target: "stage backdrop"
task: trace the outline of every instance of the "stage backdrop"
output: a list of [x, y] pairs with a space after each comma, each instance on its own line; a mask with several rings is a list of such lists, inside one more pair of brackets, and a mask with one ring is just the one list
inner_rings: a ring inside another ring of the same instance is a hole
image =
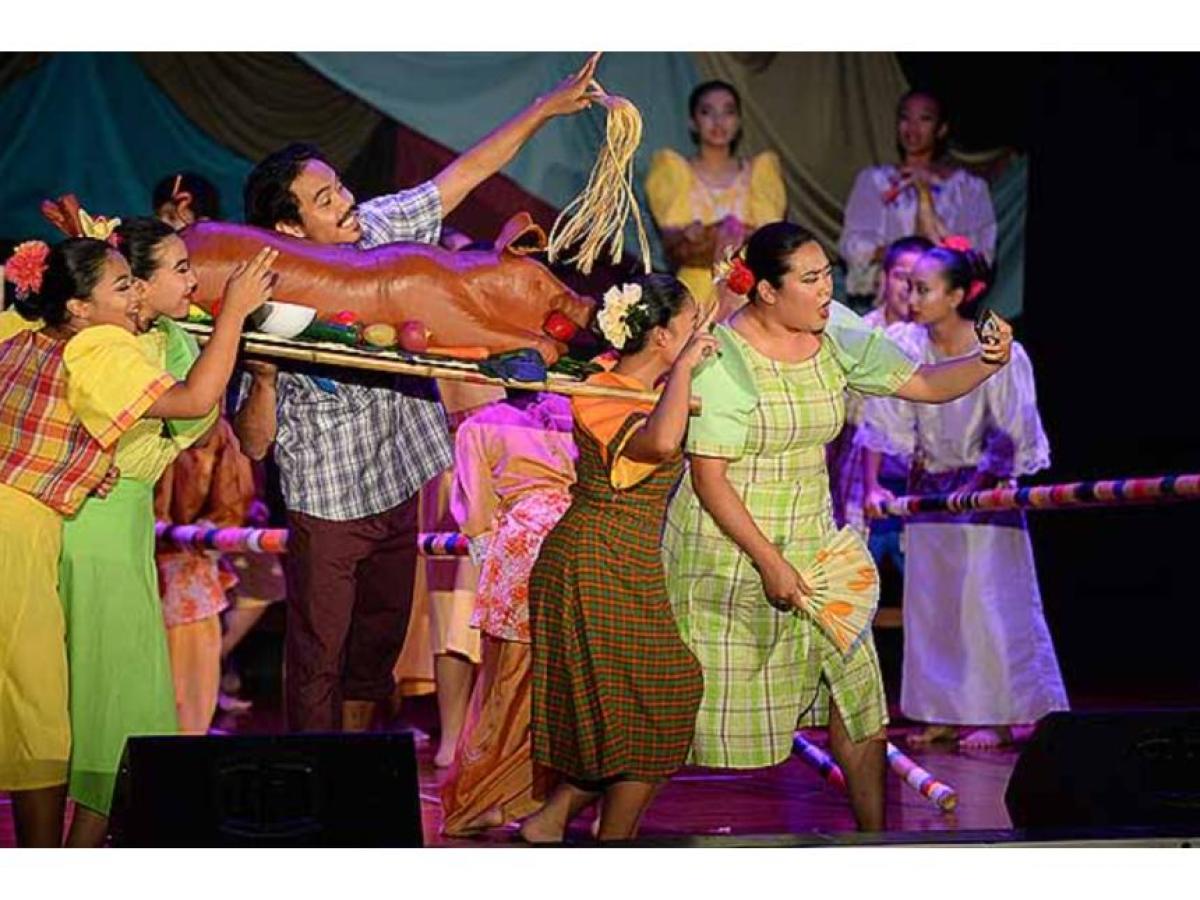
[[201, 172], [218, 186], [228, 215], [239, 217], [241, 185], [252, 164], [209, 136], [178, 109], [149, 79], [131, 55], [123, 53], [55, 53], [11, 82], [0, 96], [0, 200], [0, 237], [19, 239], [37, 237], [54, 240], [61, 235], [40, 215], [41, 200], [73, 191], [89, 211], [100, 214], [149, 214], [152, 185], [161, 177], [184, 168]]
[[[41, 198], [73, 189], [90, 208], [116, 213], [147, 212], [149, 188], [157, 178], [186, 167], [207, 174], [221, 190], [226, 218], [240, 218], [240, 183], [251, 161], [291, 140], [312, 140], [342, 168], [361, 163], [381, 129], [393, 124], [399, 135], [395, 173], [426, 175], [452, 153], [462, 151], [582, 63], [582, 53], [244, 53], [34, 54], [5, 54], [0, 60], [0, 132], [13, 136], [0, 151], [0, 237], [49, 236], [37, 212]], [[697, 81], [716, 76], [733, 82], [743, 95], [747, 153], [772, 148], [782, 160], [789, 196], [789, 217], [810, 227], [831, 247], [836, 246], [844, 202], [857, 169], [894, 158], [894, 102], [909, 85], [893, 53], [610, 53], [603, 59], [598, 75], [606, 90], [631, 98], [644, 115], [645, 131], [636, 167], [639, 193], [650, 154], [663, 145], [690, 152], [686, 97]], [[597, 109], [548, 124], [504, 171], [508, 181], [485, 185], [482, 206], [464, 209], [464, 221], [487, 223], [479, 237], [490, 237], [502, 203], [520, 202], [541, 219], [573, 198], [586, 181], [603, 137], [604, 111]], [[1000, 227], [1000, 272], [992, 303], [1010, 317], [1020, 313], [1026, 187], [1023, 159], [1012, 165], [989, 168]], [[664, 266], [656, 236], [651, 234], [655, 266]], [[997, 154], [984, 152], [973, 158], [993, 160]]]

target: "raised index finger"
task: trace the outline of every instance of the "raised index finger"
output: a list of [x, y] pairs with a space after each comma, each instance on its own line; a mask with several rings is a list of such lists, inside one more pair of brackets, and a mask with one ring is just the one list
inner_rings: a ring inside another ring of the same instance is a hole
[[590, 81], [595, 71], [603, 51], [595, 51], [589, 58], [577, 73], [575, 78], [576, 82], [581, 81], [585, 82]]

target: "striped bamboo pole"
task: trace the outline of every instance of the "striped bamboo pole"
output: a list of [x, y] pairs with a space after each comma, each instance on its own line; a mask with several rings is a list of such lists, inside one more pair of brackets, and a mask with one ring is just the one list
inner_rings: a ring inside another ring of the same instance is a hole
[[957, 807], [958, 799], [957, 792], [950, 786], [938, 780], [889, 741], [886, 751], [888, 763], [892, 770], [911, 787], [942, 810], [948, 812], [952, 811]]
[[793, 753], [799, 756], [818, 773], [826, 783], [845, 790], [846, 786], [844, 774], [832, 757], [818, 746], [812, 743], [796, 732], [793, 742]]
[[[287, 551], [288, 529], [239, 528], [235, 527], [219, 528], [201, 525], [173, 525], [158, 521], [155, 532], [161, 547], [198, 549], [230, 553], [261, 553], [280, 554]], [[469, 540], [465, 535], [454, 532], [418, 534], [418, 550], [422, 555], [432, 557], [467, 556], [469, 549]]]
[[876, 506], [882, 515], [904, 517], [925, 513], [1011, 510], [1016, 509], [1053, 510], [1086, 507], [1110, 507], [1200, 500], [1200, 473], [1146, 478], [1134, 478], [995, 489], [976, 492], [903, 496]]
[[[1045, 510], [1154, 504], [1200, 500], [1200, 473], [1152, 478], [1106, 480], [946, 494], [904, 496], [882, 504], [882, 514], [905, 517], [921, 513], [1024, 509]], [[287, 529], [217, 528], [198, 525], [175, 526], [158, 522], [156, 532], [162, 544], [230, 552], [282, 553], [286, 551]], [[419, 548], [425, 556], [467, 556], [468, 538], [455, 532], [419, 534]]]
[[[950, 786], [938, 780], [929, 772], [917, 764], [889, 741], [886, 746], [887, 760], [891, 769], [907, 784], [927, 800], [943, 811], [949, 812], [955, 809], [958, 801], [957, 792]], [[844, 790], [846, 786], [844, 773], [829, 754], [797, 733], [794, 737], [793, 752], [798, 755], [816, 771], [827, 783]]]
[[270, 529], [229, 527], [223, 528], [201, 525], [173, 525], [157, 521], [155, 528], [156, 535], [160, 547], [208, 550], [230, 553], [263, 553], [278, 554], [286, 552], [288, 529]]
[[448, 557], [467, 556], [469, 552], [469, 540], [466, 535], [452, 532], [443, 532], [439, 533], [423, 533], [418, 536], [418, 547], [421, 554], [428, 557]]

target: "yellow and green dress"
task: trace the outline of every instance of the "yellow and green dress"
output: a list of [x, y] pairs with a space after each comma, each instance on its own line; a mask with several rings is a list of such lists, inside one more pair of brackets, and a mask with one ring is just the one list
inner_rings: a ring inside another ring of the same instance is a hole
[[76, 514], [112, 466], [114, 444], [175, 381], [160, 369], [147, 365], [132, 335], [117, 326], [94, 326], [65, 341], [42, 335], [39, 324], [26, 322], [11, 312], [0, 313], [0, 772], [0, 791], [34, 790], [65, 783], [71, 745], [64, 618], [58, 590], [58, 569], [64, 519]]
[[[180, 450], [197, 440], [215, 421], [216, 410], [201, 419], [164, 423], [161, 419], [142, 418], [118, 441], [115, 461], [121, 475], [113, 491], [104, 499], [93, 498], [65, 528], [60, 569], [60, 589], [67, 626], [67, 651], [70, 673], [70, 712], [73, 737], [68, 792], [74, 801], [101, 814], [108, 814], [121, 755], [128, 736], [177, 733], [178, 728], [174, 689], [155, 563], [153, 492], [156, 481]], [[198, 352], [190, 338], [170, 320], [160, 320], [158, 327], [136, 339], [143, 365], [175, 381], [184, 378]], [[115, 367], [99, 377], [120, 378]]]
[[[774, 766], [789, 756], [796, 727], [825, 725], [831, 696], [855, 742], [871, 736], [888, 722], [879, 663], [870, 634], [844, 657], [809, 617], [770, 606], [753, 562], [719, 527], [684, 476], [668, 510], [663, 546], [668, 592], [680, 635], [704, 667], [704, 688], [689, 763], [730, 769]], [[918, 367], [881, 330], [868, 328], [852, 311], [835, 302], [817, 354], [800, 363], [779, 362], [760, 353], [729, 325], [715, 327], [721, 351], [694, 379], [692, 392], [702, 399], [702, 413], [689, 424], [686, 454], [728, 459], [727, 478], [761, 531], [796, 569], [803, 569], [835, 529], [824, 448], [844, 427], [846, 387], [868, 394], [893, 394]]]
[[[660, 229], [682, 229], [697, 221], [707, 225], [714, 224], [731, 215], [752, 228], [783, 219], [787, 206], [786, 192], [778, 156], [772, 152], [762, 152], [750, 160], [741, 160], [739, 173], [732, 183], [723, 188], [712, 188], [697, 176], [686, 157], [671, 149], [661, 149], [653, 155], [645, 183], [645, 190], [653, 218]], [[711, 267], [683, 266], [676, 273], [703, 309], [717, 298]]]

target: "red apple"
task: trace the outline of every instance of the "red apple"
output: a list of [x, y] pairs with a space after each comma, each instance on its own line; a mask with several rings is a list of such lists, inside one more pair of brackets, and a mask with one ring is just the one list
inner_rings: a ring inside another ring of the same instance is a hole
[[556, 340], [566, 343], [574, 337], [578, 330], [577, 325], [561, 312], [555, 310], [550, 313], [543, 322], [543, 329], [545, 333]]
[[401, 326], [397, 340], [400, 347], [406, 351], [419, 353], [427, 350], [431, 333], [422, 321], [408, 320]]

